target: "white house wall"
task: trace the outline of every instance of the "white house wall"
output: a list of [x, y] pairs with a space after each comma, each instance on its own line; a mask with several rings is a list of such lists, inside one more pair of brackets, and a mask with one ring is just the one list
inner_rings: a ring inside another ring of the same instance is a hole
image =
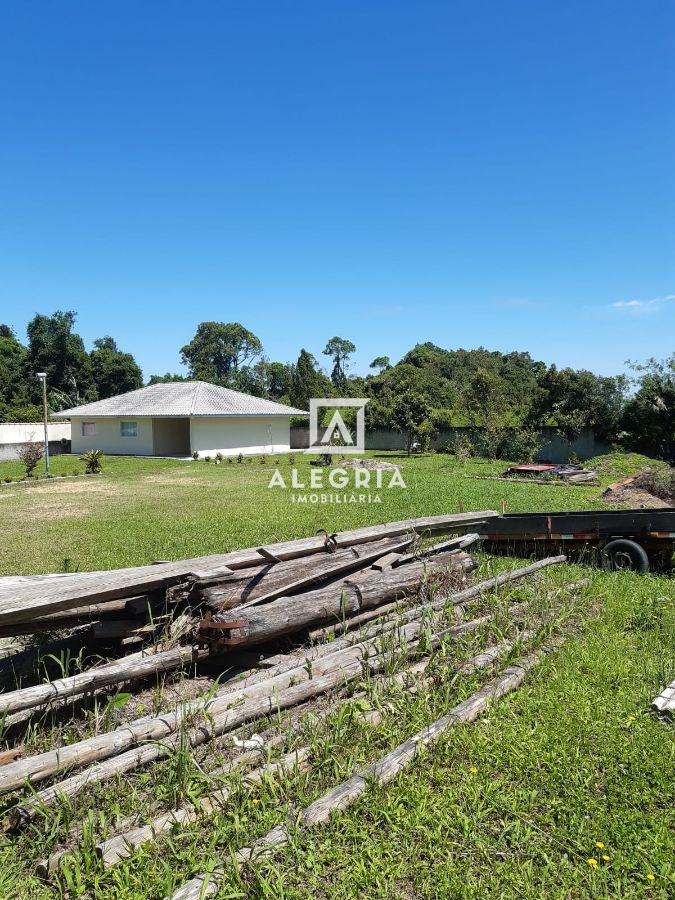
[[[119, 418], [108, 417], [104, 418], [77, 418], [73, 417], [71, 421], [71, 452], [79, 454], [92, 449], [102, 449], [106, 453], [112, 455], [130, 455], [153, 456], [153, 438], [152, 419], [127, 417]], [[120, 421], [132, 421], [137, 423], [137, 437], [121, 437]], [[96, 433], [92, 436], [82, 436], [82, 422], [96, 422]]]
[[233, 456], [239, 454], [266, 454], [288, 452], [290, 448], [290, 417], [283, 416], [265, 417], [235, 416], [237, 417], [208, 417], [191, 419], [191, 450], [198, 451], [201, 456], [214, 455], [219, 452], [226, 456]]

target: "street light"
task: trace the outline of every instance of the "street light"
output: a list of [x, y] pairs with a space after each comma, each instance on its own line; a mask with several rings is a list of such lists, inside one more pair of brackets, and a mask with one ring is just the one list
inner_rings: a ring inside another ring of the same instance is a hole
[[44, 441], [45, 475], [49, 477], [49, 452], [48, 429], [47, 397], [46, 382], [47, 374], [43, 372], [38, 372], [37, 377], [42, 381], [43, 405]]

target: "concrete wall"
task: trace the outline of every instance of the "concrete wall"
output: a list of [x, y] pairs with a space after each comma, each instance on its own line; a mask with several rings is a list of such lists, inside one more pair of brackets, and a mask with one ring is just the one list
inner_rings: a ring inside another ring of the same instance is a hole
[[[24, 444], [36, 441], [42, 443], [44, 439], [43, 423], [0, 423], [0, 461], [17, 459], [19, 450]], [[51, 455], [56, 455], [70, 452], [71, 427], [69, 423], [57, 423], [49, 422], [48, 427], [49, 451]]]
[[232, 416], [224, 417], [195, 418], [190, 420], [191, 430], [191, 449], [199, 452], [201, 456], [208, 455], [212, 456], [219, 452], [226, 456], [234, 456], [240, 453], [247, 454], [280, 453], [290, 451], [290, 417], [283, 416], [265, 417]]
[[[153, 456], [153, 436], [152, 419], [127, 417], [121, 418], [77, 418], [73, 417], [71, 424], [71, 444], [73, 453], [81, 453], [94, 449], [102, 449], [106, 454], [115, 455], [130, 455]], [[137, 423], [137, 434], [135, 438], [121, 436], [120, 421], [132, 421]], [[94, 422], [96, 427], [95, 435], [85, 437], [82, 433], [82, 422]]]
[[[568, 443], [551, 427], [545, 427], [540, 430], [544, 442], [537, 459], [543, 462], [562, 463], [567, 462], [571, 454], [576, 454], [577, 458], [582, 461], [611, 451], [611, 444], [604, 440], [597, 438], [591, 430], [584, 430], [575, 441]], [[365, 446], [367, 450], [406, 450], [405, 438], [403, 434], [392, 429], [373, 429], [366, 432]], [[473, 429], [458, 427], [440, 430], [432, 442], [432, 448], [436, 450], [444, 450], [448, 444], [463, 434], [469, 434]], [[291, 430], [291, 449], [304, 449], [309, 445], [309, 426], [294, 426]]]

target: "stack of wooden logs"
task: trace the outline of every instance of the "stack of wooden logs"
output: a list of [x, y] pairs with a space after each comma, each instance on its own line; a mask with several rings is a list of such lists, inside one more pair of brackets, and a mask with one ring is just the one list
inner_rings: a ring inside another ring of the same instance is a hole
[[[172, 755], [179, 746], [196, 755], [199, 748], [221, 750], [242, 730], [286, 710], [300, 710], [320, 696], [338, 696], [344, 685], [383, 675], [394, 650], [411, 660], [402, 676], [411, 690], [422, 680], [433, 648], [490, 625], [492, 613], [448, 618], [448, 610], [461, 610], [500, 585], [527, 577], [565, 557], [550, 558], [473, 585], [467, 580], [476, 563], [466, 550], [480, 539], [470, 530], [496, 513], [484, 512], [431, 517], [246, 549], [220, 555], [107, 572], [0, 579], [0, 628], [4, 637], [50, 634], [48, 644], [7, 654], [0, 661], [6, 688], [0, 695], [6, 749], [0, 758], [0, 794], [16, 793], [5, 824], [18, 830], [67, 799], [82, 801], [94, 786]], [[94, 698], [130, 685], [136, 690], [164, 673], [183, 671], [189, 675], [204, 667], [219, 674], [209, 690], [159, 709], [156, 714], [109, 722], [108, 727], [27, 755], [20, 746], [26, 719], [63, 712], [74, 717]], [[216, 810], [223, 802], [223, 786], [200, 802], [164, 812], [149, 823], [123, 823], [97, 847], [104, 865], [111, 865], [145, 841], [170, 828]], [[44, 681], [47, 657], [58, 657], [59, 647], [74, 655], [78, 646], [98, 662]], [[466, 664], [474, 672], [493, 664], [513, 647], [513, 638], [491, 646]], [[278, 731], [245, 752], [251, 762], [280, 743]], [[308, 765], [308, 750], [296, 751], [273, 764], [283, 769]], [[48, 877], [71, 848], [64, 848], [38, 863], [38, 873]], [[141, 645], [128, 654], [129, 640]], [[519, 640], [533, 636], [524, 628]]]

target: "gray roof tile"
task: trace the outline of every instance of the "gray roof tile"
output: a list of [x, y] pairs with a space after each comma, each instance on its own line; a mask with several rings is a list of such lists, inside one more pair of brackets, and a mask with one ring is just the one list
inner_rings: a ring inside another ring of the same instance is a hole
[[103, 400], [85, 404], [56, 413], [53, 417], [66, 418], [75, 416], [108, 417], [128, 416], [145, 417], [202, 417], [206, 416], [257, 415], [273, 416], [278, 415], [308, 415], [308, 413], [288, 406], [201, 381], [184, 381], [153, 384], [133, 391]]

